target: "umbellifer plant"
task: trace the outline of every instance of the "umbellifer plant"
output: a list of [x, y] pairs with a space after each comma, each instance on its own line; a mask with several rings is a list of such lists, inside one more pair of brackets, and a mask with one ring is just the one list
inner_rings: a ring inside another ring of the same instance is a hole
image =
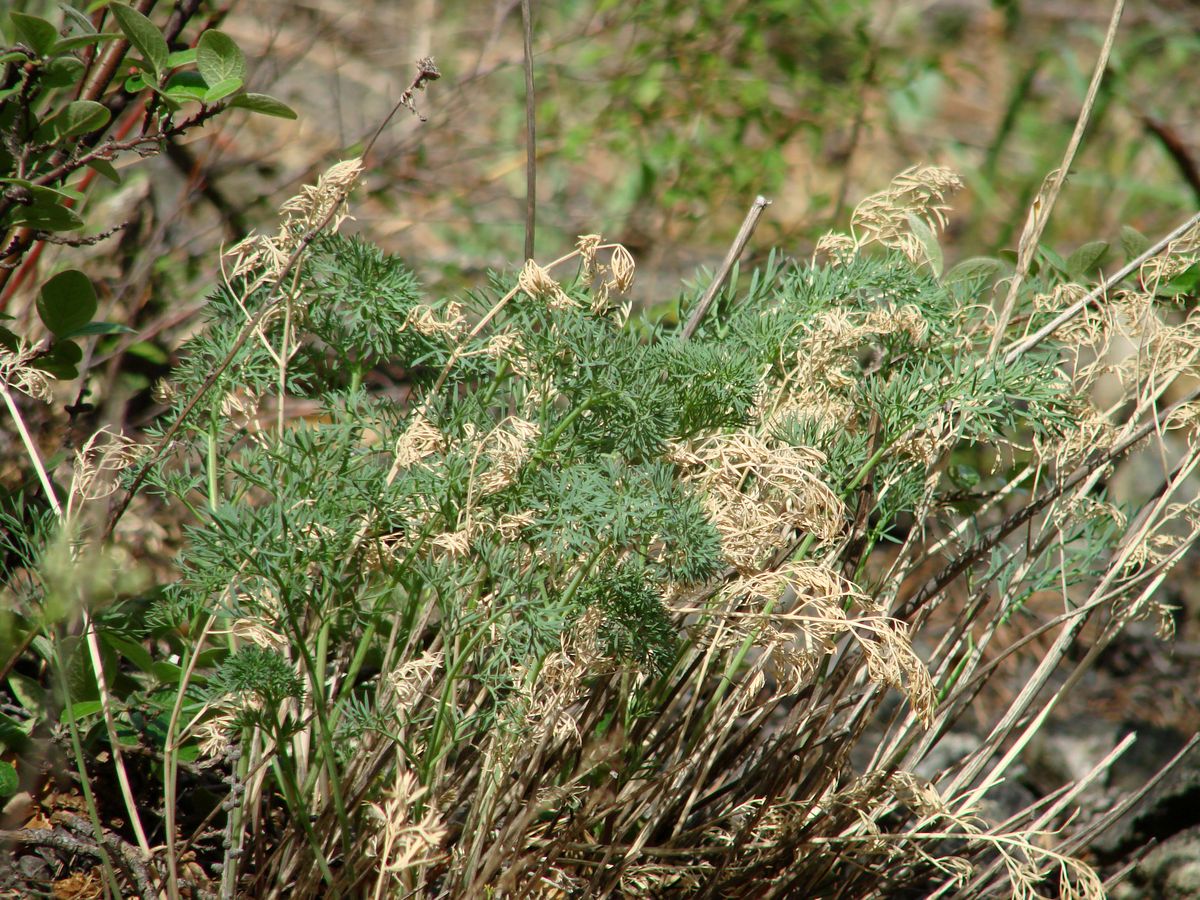
[[[974, 260], [942, 274], [936, 237], [958, 178], [938, 167], [912, 169], [855, 209], [849, 233], [827, 236], [807, 263], [775, 256], [740, 289], [734, 282], [695, 333], [628, 318], [633, 258], [594, 234], [546, 266], [532, 262], [457, 300], [429, 301], [403, 262], [336, 229], [361, 165], [350, 160], [286, 206], [279, 231], [233, 248], [199, 331], [162, 395], [167, 407], [150, 453], [125, 448], [81, 456], [80, 473], [123, 468], [138, 497], [112, 535], [118, 545], [138, 539], [137, 524], [164, 503], [188, 520], [175, 580], [154, 596], [123, 596], [92, 614], [122, 698], [114, 715], [148, 750], [134, 776], [160, 786], [163, 807], [141, 810], [167, 850], [146, 873], [176, 893], [219, 877], [222, 896], [1037, 896], [1101, 897], [1102, 880], [1077, 854], [1105, 820], [1071, 821], [1072, 802], [1090, 779], [1023, 809], [989, 814], [988, 799], [1071, 683], [1130, 619], [1164, 611], [1154, 591], [1198, 534], [1187, 492], [1197, 461], [1194, 397], [1176, 394], [1196, 362], [1196, 322], [1157, 291], [1200, 253], [1196, 227], [1138, 252], [1104, 289], [1071, 284], [1049, 263], [1021, 281], [1000, 334], [988, 299], [1001, 264]], [[919, 765], [1014, 653], [1037, 661], [976, 748], [933, 777], [917, 775]], [[1150, 439], [1175, 448], [1160, 483], [1137, 508], [1121, 508], [1104, 487], [1113, 465]], [[1018, 633], [1005, 627], [1035, 592], [1059, 594], [1062, 613]], [[1108, 408], [1095, 407], [1089, 388], [1104, 374], [1122, 389]], [[48, 594], [34, 578], [21, 598], [28, 624]], [[1143, 351], [1122, 359], [1105, 352], [1119, 334], [1133, 334]], [[70, 620], [44, 625], [62, 644]], [[57, 702], [73, 704], [66, 678]]]

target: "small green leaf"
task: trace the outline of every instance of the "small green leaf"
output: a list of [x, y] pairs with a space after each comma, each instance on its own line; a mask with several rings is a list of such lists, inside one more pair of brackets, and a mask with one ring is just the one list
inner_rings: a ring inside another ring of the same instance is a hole
[[1070, 272], [1066, 262], [1055, 250], [1045, 245], [1039, 245], [1038, 253], [1048, 264], [1056, 269], [1063, 274]]
[[64, 709], [64, 716], [68, 716], [77, 722], [87, 717], [95, 715], [102, 710], [101, 700], [85, 700], [83, 701], [74, 701], [68, 709]]
[[974, 257], [961, 261], [946, 272], [942, 282], [948, 285], [979, 281], [984, 285], [990, 285], [1003, 269], [1002, 261], [993, 258], [985, 257]]
[[99, 633], [104, 642], [141, 671], [148, 673], [153, 671], [153, 657], [143, 644], [111, 631], [104, 630]]
[[1123, 224], [1120, 229], [1120, 241], [1126, 261], [1130, 261], [1142, 255], [1151, 245], [1150, 239], [1133, 227]]
[[96, 29], [89, 18], [82, 12], [72, 7], [65, 3], [59, 3], [60, 7], [67, 18], [72, 20], [85, 34], [91, 34], [96, 33]]
[[184, 71], [173, 74], [168, 81], [163, 91], [166, 96], [177, 102], [204, 102], [204, 98], [209, 89], [207, 84], [199, 73], [192, 71]]
[[55, 45], [52, 52], [56, 54], [63, 54], [85, 46], [95, 45], [106, 41], [116, 39], [119, 35], [112, 33], [92, 33], [83, 35], [76, 35], [61, 39]]
[[248, 92], [234, 97], [229, 106], [233, 108], [241, 108], [262, 114], [293, 120], [297, 118], [297, 114], [288, 106], [275, 98], [263, 94]]
[[6, 798], [16, 794], [19, 788], [20, 780], [16, 768], [10, 763], [6, 761], [0, 761], [0, 798]]
[[907, 217], [910, 230], [920, 243], [925, 251], [927, 259], [935, 276], [941, 276], [944, 263], [944, 257], [937, 236], [926, 221], [910, 213]]
[[183, 671], [181, 667], [175, 664], [161, 660], [157, 660], [152, 663], [152, 673], [162, 682], [169, 684], [174, 684], [179, 682]]
[[98, 306], [96, 292], [90, 280], [85, 274], [77, 270], [67, 270], [57, 274], [43, 285], [36, 305], [40, 319], [50, 332], [57, 336], [65, 335], [79, 330], [92, 321]]
[[61, 380], [68, 380], [78, 377], [78, 364], [82, 359], [82, 349], [72, 341], [63, 340], [55, 343], [50, 352], [34, 361], [33, 365], [37, 368], [48, 373]]
[[198, 42], [196, 59], [197, 67], [207, 83], [211, 86], [233, 79], [244, 82], [246, 75], [246, 63], [242, 52], [231, 38], [217, 30], [210, 30], [203, 33]]
[[151, 67], [156, 75], [161, 75], [166, 68], [169, 49], [165, 39], [157, 27], [143, 14], [124, 4], [112, 2], [109, 6], [122, 31]]
[[67, 137], [87, 134], [103, 128], [111, 118], [111, 112], [103, 104], [89, 100], [78, 100], [68, 104], [54, 122], [59, 137]]
[[23, 753], [30, 743], [29, 732], [35, 723], [32, 719], [20, 721], [0, 712], [0, 745], [17, 753]]
[[1172, 278], [1157, 289], [1156, 294], [1173, 298], [1194, 295], [1200, 287], [1200, 263], [1194, 263], [1186, 269]]
[[1107, 241], [1091, 241], [1082, 245], [1070, 255], [1066, 262], [1067, 272], [1072, 278], [1080, 279], [1096, 269], [1100, 265], [1108, 251], [1109, 245]]
[[[0, 64], [6, 64], [10, 62], [23, 62], [30, 59], [29, 54], [22, 50], [14, 50], [8, 52], [0, 53]], [[5, 92], [5, 96], [14, 92], [19, 88], [19, 85], [9, 89]]]
[[60, 336], [64, 338], [73, 338], [96, 335], [129, 334], [135, 333], [133, 329], [118, 323], [99, 321], [89, 323], [82, 327]]
[[10, 691], [20, 705], [27, 711], [43, 718], [49, 712], [46, 692], [39, 682], [29, 677], [16, 672], [10, 672], [7, 682]]
[[957, 486], [964, 489], [972, 489], [978, 486], [981, 480], [980, 472], [973, 466], [961, 463], [952, 465], [949, 468], [948, 473], [953, 483]]
[[17, 40], [24, 43], [40, 56], [49, 54], [58, 39], [57, 28], [50, 22], [39, 17], [17, 12], [11, 12], [10, 17], [15, 28]]
[[82, 228], [84, 224], [82, 219], [72, 210], [62, 205], [57, 192], [49, 190], [35, 190], [33, 204], [15, 207], [10, 212], [10, 224], [17, 224], [44, 231], [66, 231]]
[[82, 78], [85, 68], [83, 63], [73, 56], [68, 55], [54, 58], [47, 63], [43, 70], [43, 84], [50, 87], [65, 87], [76, 83]]
[[167, 69], [173, 69], [192, 64], [196, 61], [198, 51], [194, 48], [189, 48], [184, 50], [174, 51], [169, 54], [167, 61]]
[[115, 184], [121, 184], [121, 177], [119, 173], [110, 161], [99, 158], [90, 160], [87, 164], [88, 167], [94, 170]]
[[227, 79], [212, 86], [204, 95], [203, 102], [209, 104], [217, 102], [241, 89], [243, 85], [242, 79]]

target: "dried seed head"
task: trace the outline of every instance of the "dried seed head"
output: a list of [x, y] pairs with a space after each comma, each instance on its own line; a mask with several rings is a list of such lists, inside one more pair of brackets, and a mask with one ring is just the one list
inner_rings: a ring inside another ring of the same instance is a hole
[[167, 378], [161, 378], [153, 385], [152, 394], [153, 398], [156, 402], [166, 406], [172, 406], [178, 395], [178, 390], [176, 384]]
[[581, 282], [585, 285], [590, 284], [597, 270], [596, 253], [602, 241], [601, 234], [588, 234], [580, 236], [577, 240], [576, 247], [580, 254], [581, 260]]
[[536, 423], [514, 416], [508, 418], [486, 435], [480, 443], [480, 453], [492, 463], [479, 479], [479, 491], [484, 495], [494, 493], [513, 483], [541, 434], [540, 428]]
[[613, 287], [620, 293], [626, 293], [632, 287], [636, 266], [633, 258], [629, 251], [622, 245], [618, 244], [614, 247], [610, 263]]
[[425, 694], [443, 664], [444, 655], [440, 652], [427, 652], [417, 658], [407, 661], [389, 674], [386, 679], [392, 691], [396, 711], [401, 713], [413, 706], [420, 697]]
[[396, 442], [394, 467], [398, 470], [405, 469], [425, 458], [443, 449], [443, 436], [425, 417], [422, 413], [416, 412], [413, 416], [404, 432]]
[[853, 257], [856, 250], [856, 244], [853, 238], [846, 234], [838, 232], [828, 232], [817, 241], [814, 250], [814, 262], [823, 255], [832, 266], [844, 265]]
[[53, 399], [50, 386], [51, 378], [48, 374], [29, 365], [36, 355], [35, 349], [21, 341], [15, 351], [0, 348], [0, 383], [13, 388], [33, 398], [48, 403]]
[[204, 722], [197, 728], [198, 747], [200, 754], [211, 759], [222, 756], [237, 737], [236, 716], [232, 710], [221, 712]]
[[281, 219], [280, 228], [274, 236], [252, 234], [227, 252], [232, 277], [257, 274], [255, 286], [277, 277], [283, 270], [304, 236], [330, 219], [327, 227], [335, 232], [349, 215], [346, 201], [363, 168], [361, 159], [356, 158], [336, 163], [319, 178], [317, 184], [304, 186], [299, 194], [291, 198], [280, 207]]
[[420, 334], [431, 337], [441, 335], [456, 337], [462, 333], [465, 323], [460, 304], [452, 302], [445, 305], [443, 318], [439, 318], [436, 312], [430, 307], [423, 305], [414, 306], [409, 312], [399, 330], [403, 331], [410, 328]]
[[851, 216], [851, 228], [857, 247], [873, 242], [905, 252], [914, 261], [924, 260], [925, 252], [914, 239], [909, 222], [910, 216], [920, 220], [933, 232], [946, 225], [947, 197], [962, 186], [962, 180], [951, 170], [936, 166], [919, 166], [906, 170], [895, 177], [887, 189], [864, 199]]
[[521, 291], [531, 297], [545, 300], [550, 310], [561, 310], [578, 307], [578, 303], [567, 295], [556, 281], [552, 278], [547, 270], [530, 258], [525, 264], [518, 278], [518, 286]]
[[459, 556], [464, 555], [470, 550], [471, 529], [462, 529], [433, 536], [431, 543], [451, 556]]
[[135, 442], [121, 434], [111, 432], [105, 427], [94, 433], [76, 454], [73, 469], [72, 496], [82, 500], [95, 500], [111, 495], [120, 485], [115, 476], [138, 460], [141, 449]]

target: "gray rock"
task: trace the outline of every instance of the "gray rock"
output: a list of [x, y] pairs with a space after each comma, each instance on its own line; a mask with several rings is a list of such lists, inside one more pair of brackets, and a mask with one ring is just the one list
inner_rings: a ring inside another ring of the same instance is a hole
[[1195, 827], [1175, 835], [1147, 855], [1110, 893], [1111, 900], [1140, 900], [1151, 897], [1161, 900], [1194, 900], [1200, 896], [1200, 827]]

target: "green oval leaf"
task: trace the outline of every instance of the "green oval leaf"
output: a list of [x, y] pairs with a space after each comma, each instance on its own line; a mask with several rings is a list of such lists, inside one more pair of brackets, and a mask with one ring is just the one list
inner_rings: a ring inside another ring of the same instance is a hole
[[1039, 245], [1038, 253], [1044, 261], [1062, 274], [1067, 274], [1069, 270], [1066, 261], [1055, 251], [1047, 245]]
[[190, 71], [173, 73], [164, 89], [164, 94], [177, 102], [186, 102], [191, 101], [202, 102], [209, 89], [208, 85], [198, 72]]
[[48, 54], [58, 41], [58, 35], [57, 28], [50, 22], [39, 17], [17, 12], [10, 12], [10, 18], [15, 28], [17, 40], [26, 44], [39, 56]]
[[1082, 245], [1069, 256], [1066, 262], [1068, 275], [1077, 279], [1086, 275], [1098, 267], [1107, 253], [1109, 246], [1107, 241], [1091, 241]]
[[90, 323], [98, 307], [96, 292], [90, 280], [83, 272], [71, 269], [57, 274], [43, 285], [36, 305], [40, 319], [50, 332], [57, 336], [65, 335], [77, 331]]
[[49, 706], [46, 690], [41, 685], [38, 681], [28, 676], [12, 671], [8, 676], [7, 683], [10, 691], [22, 708], [38, 716], [45, 716]]
[[81, 701], [76, 701], [63, 711], [65, 716], [77, 722], [101, 712], [102, 705], [100, 700], [85, 700]]
[[99, 158], [88, 161], [87, 166], [115, 184], [121, 184], [121, 179], [120, 174], [109, 160]]
[[208, 85], [213, 86], [225, 81], [234, 79], [244, 82], [246, 75], [246, 65], [244, 56], [234, 41], [222, 32], [215, 30], [210, 30], [202, 34], [197, 45], [196, 63], [198, 68]]
[[49, 353], [34, 361], [33, 366], [61, 380], [66, 380], [78, 377], [78, 364], [82, 359], [82, 351], [80, 347], [71, 341], [65, 340], [56, 343]]
[[203, 98], [203, 103], [214, 103], [223, 99], [241, 89], [244, 82], [240, 79], [232, 78], [218, 82], [206, 91]]
[[249, 92], [235, 96], [228, 106], [232, 108], [240, 108], [266, 115], [295, 120], [298, 114], [281, 101], [267, 95]]
[[85, 34], [92, 34], [96, 33], [96, 29], [87, 15], [76, 9], [66, 4], [59, 4], [66, 18], [71, 20]]
[[76, 83], [82, 78], [85, 68], [83, 63], [73, 56], [55, 57], [47, 63], [43, 70], [43, 84], [50, 87], [65, 87]]
[[934, 275], [940, 277], [943, 271], [944, 259], [942, 250], [936, 234], [926, 221], [910, 213], [907, 217], [909, 229], [922, 245]]
[[1194, 295], [1200, 285], [1200, 263], [1194, 263], [1186, 269], [1172, 278], [1165, 285], [1161, 285], [1156, 291], [1157, 295], [1170, 297], [1174, 299]]
[[999, 260], [987, 257], [975, 257], [960, 261], [945, 274], [944, 283], [948, 285], [978, 281], [985, 285], [991, 284], [1003, 268], [1003, 263]]
[[166, 68], [169, 51], [166, 41], [157, 27], [143, 14], [124, 4], [111, 3], [109, 7], [122, 31], [132, 44], [141, 54], [157, 75], [161, 74]]
[[27, 206], [18, 206], [10, 210], [10, 224], [19, 225], [45, 231], [64, 231], [80, 229], [84, 224], [83, 220], [72, 210], [62, 205], [56, 191], [34, 189], [34, 202]]
[[55, 120], [55, 128], [60, 137], [76, 136], [96, 131], [108, 124], [112, 113], [103, 104], [89, 100], [80, 100], [69, 103]]
[[194, 47], [183, 50], [171, 52], [168, 57], [167, 64], [168, 68], [172, 69], [192, 64], [196, 61], [197, 51]]
[[86, 336], [120, 334], [132, 334], [134, 330], [122, 324], [110, 322], [95, 321], [61, 336], [67, 338], [74, 338]]
[[1127, 225], [1122, 225], [1120, 231], [1120, 242], [1127, 262], [1137, 258], [1151, 246], [1151, 241], [1146, 236], [1136, 229]]
[[119, 37], [116, 33], [91, 33], [89, 34], [71, 36], [58, 41], [55, 45], [52, 52], [56, 54], [66, 53], [82, 47], [98, 44]]
[[31, 719], [19, 721], [0, 712], [0, 744], [10, 750], [20, 753], [24, 753], [30, 742], [29, 731], [35, 721]]

